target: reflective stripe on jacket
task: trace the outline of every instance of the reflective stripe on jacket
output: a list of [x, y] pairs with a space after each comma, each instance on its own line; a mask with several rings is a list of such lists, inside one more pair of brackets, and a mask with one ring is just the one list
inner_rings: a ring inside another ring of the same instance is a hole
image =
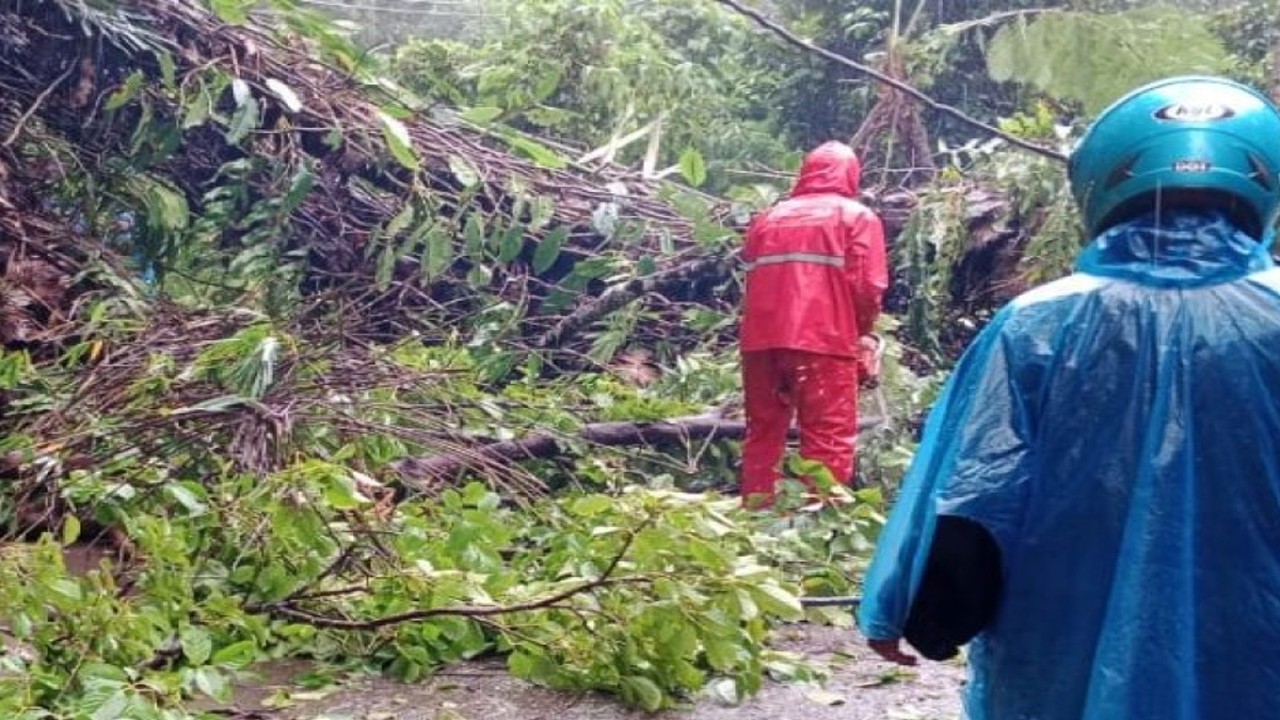
[[804, 252], [788, 252], [757, 257], [755, 261], [748, 265], [748, 271], [758, 268], [759, 266], [792, 262], [801, 263], [810, 263], [822, 265], [828, 265], [843, 269], [846, 265], [846, 260], [843, 256]]

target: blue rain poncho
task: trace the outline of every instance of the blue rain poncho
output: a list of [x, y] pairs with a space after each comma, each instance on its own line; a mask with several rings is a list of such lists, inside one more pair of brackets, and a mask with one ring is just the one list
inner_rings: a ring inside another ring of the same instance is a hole
[[[920, 447], [884, 531], [865, 582], [859, 625], [869, 639], [911, 638], [908, 617], [922, 636], [960, 618], [947, 618], [947, 606], [993, 591], [988, 615], [954, 644], [971, 638], [965, 705], [969, 720], [1261, 720], [1280, 716], [1280, 405], [1280, 277], [1265, 248], [1215, 215], [1168, 214], [1119, 225], [1097, 238], [1081, 255], [1077, 274], [1026, 293], [998, 312], [962, 358], [929, 417]], [[935, 532], [948, 522], [978, 528], [987, 548], [971, 534]], [[995, 578], [977, 568], [994, 560]]]

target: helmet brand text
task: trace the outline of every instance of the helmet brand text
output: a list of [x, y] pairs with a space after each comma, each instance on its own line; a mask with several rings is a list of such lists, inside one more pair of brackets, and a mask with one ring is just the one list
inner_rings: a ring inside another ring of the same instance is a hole
[[1188, 103], [1180, 102], [1164, 106], [1155, 113], [1155, 117], [1162, 120], [1177, 122], [1206, 122], [1226, 119], [1235, 116], [1235, 110], [1227, 105], [1216, 103]]

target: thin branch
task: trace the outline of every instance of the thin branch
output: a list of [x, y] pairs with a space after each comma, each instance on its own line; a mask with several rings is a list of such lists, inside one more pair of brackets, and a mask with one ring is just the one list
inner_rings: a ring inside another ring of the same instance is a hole
[[793, 45], [831, 61], [858, 71], [894, 88], [930, 107], [981, 131], [1004, 140], [1015, 146], [1063, 163], [1069, 159], [1062, 152], [1037, 144], [1003, 131], [996, 127], [968, 115], [953, 106], [939, 102], [912, 86], [885, 74], [869, 66], [862, 64], [836, 53], [803, 40], [785, 28], [770, 20], [757, 11], [743, 5], [737, 0], [713, 0], [751, 19], [761, 26]]
[[32, 104], [17, 121], [8, 136], [0, 146], [5, 147], [11, 146], [17, 139], [25, 125], [53, 91], [67, 79], [77, 67], [76, 62], [72, 64], [37, 96]]
[[838, 607], [851, 606], [855, 607], [860, 605], [862, 600], [860, 596], [816, 596], [812, 597], [800, 597], [799, 601], [802, 607]]
[[245, 611], [252, 613], [266, 612], [290, 617], [318, 627], [354, 630], [368, 630], [441, 616], [457, 616], [479, 618], [550, 608], [577, 595], [608, 586], [627, 583], [650, 582], [650, 578], [642, 577], [616, 578], [612, 577], [642, 530], [652, 522], [653, 518], [649, 517], [632, 529], [618, 552], [597, 578], [542, 598], [504, 606], [455, 606], [421, 609], [368, 620], [352, 620], [327, 616], [295, 608], [287, 602], [246, 606]]
[[1026, 8], [1022, 9], [1010, 10], [996, 12], [983, 18], [978, 18], [941, 26], [937, 29], [947, 33], [962, 33], [977, 27], [990, 27], [1001, 23], [1007, 20], [1037, 15], [1062, 12], [1061, 8]]

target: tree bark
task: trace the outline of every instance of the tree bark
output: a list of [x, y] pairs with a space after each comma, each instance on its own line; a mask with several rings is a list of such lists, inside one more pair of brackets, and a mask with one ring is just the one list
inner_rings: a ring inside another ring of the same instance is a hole
[[[535, 433], [516, 440], [503, 441], [431, 456], [403, 460], [394, 465], [406, 486], [416, 490], [431, 491], [445, 484], [451, 484], [467, 471], [481, 473], [499, 471], [510, 464], [527, 460], [553, 458], [570, 452], [563, 442], [570, 440], [608, 447], [643, 446], [662, 446], [697, 440], [741, 439], [745, 436], [746, 424], [743, 420], [726, 419], [711, 413], [651, 422], [604, 422], [585, 425], [573, 438], [545, 433]], [[860, 432], [879, 426], [885, 418], [870, 416], [859, 419], [858, 428]]]

